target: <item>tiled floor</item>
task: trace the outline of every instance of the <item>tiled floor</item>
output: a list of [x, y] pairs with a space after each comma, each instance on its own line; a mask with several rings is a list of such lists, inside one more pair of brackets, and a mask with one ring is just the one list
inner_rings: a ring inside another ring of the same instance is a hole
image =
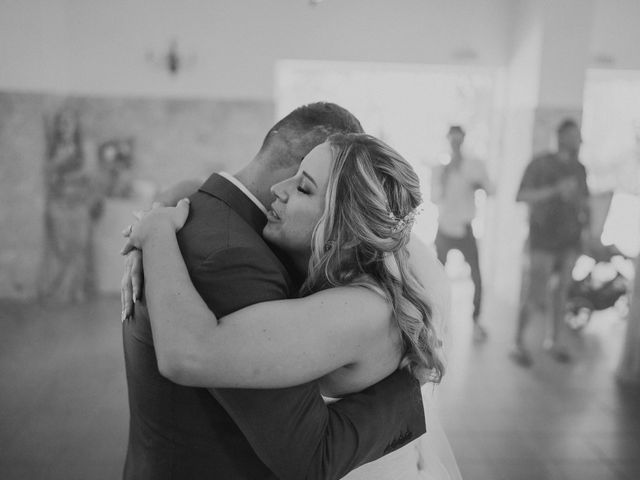
[[[453, 343], [449, 373], [439, 392], [439, 412], [466, 480], [640, 480], [640, 389], [622, 388], [613, 376], [626, 323], [609, 314], [595, 316], [585, 331], [571, 339], [576, 359], [566, 366], [546, 357], [540, 348], [541, 328], [535, 328], [530, 334], [535, 363], [529, 370], [518, 367], [507, 358], [509, 342], [514, 330], [514, 307], [489, 298], [484, 313], [491, 335], [485, 344], [473, 344], [468, 318], [470, 293], [466, 280], [454, 283]], [[124, 454], [128, 418], [121, 346], [118, 298], [110, 297], [83, 306], [66, 308], [0, 302], [0, 479], [114, 479], [120, 476]]]
[[523, 368], [511, 362], [507, 355], [515, 328], [516, 307], [489, 297], [483, 316], [491, 332], [487, 343], [473, 344], [468, 317], [469, 311], [470, 286], [464, 281], [454, 282], [453, 342], [450, 374], [441, 387], [439, 409], [464, 478], [468, 480], [534, 480], [640, 479], [640, 389], [621, 386], [615, 379], [615, 372], [626, 324], [614, 311], [596, 312], [586, 329], [568, 338], [575, 358], [568, 364], [557, 363], [542, 350], [543, 321], [533, 324], [527, 340], [535, 358], [532, 368]]

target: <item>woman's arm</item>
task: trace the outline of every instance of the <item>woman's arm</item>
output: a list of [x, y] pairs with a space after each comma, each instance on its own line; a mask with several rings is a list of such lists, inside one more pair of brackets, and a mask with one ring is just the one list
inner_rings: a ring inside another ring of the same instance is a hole
[[326, 290], [301, 299], [267, 302], [251, 306], [217, 320], [192, 285], [175, 237], [175, 224], [166, 220], [165, 212], [177, 209], [161, 208], [151, 212], [135, 226], [131, 240], [142, 248], [146, 277], [146, 296], [160, 373], [177, 383], [194, 386], [273, 388], [292, 386], [317, 378], [344, 366], [355, 365], [365, 352], [377, 347], [389, 332], [390, 307], [380, 295], [362, 287], [345, 287]]
[[[133, 305], [138, 299], [142, 297], [144, 283], [143, 279], [142, 256], [140, 252], [135, 249], [126, 254], [125, 260], [124, 271], [121, 281], [121, 294], [122, 322], [133, 314]], [[166, 206], [175, 206], [179, 200], [189, 196], [196, 192], [203, 182], [201, 180], [189, 179], [177, 183], [155, 195], [154, 202]]]

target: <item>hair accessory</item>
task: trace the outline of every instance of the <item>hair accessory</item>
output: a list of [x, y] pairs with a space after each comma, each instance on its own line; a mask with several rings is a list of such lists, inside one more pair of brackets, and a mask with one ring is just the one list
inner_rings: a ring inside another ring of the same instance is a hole
[[408, 228], [411, 229], [414, 223], [417, 216], [421, 213], [423, 209], [419, 205], [399, 220], [393, 213], [394, 212], [389, 212], [389, 217], [396, 223], [391, 229], [391, 233], [396, 233], [404, 230]]

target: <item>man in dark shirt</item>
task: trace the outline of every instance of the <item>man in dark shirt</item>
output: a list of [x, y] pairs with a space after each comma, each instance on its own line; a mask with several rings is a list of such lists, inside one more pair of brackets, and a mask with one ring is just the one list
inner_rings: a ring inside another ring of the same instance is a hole
[[[149, 317], [143, 300], [136, 301], [134, 316], [123, 321], [123, 338], [129, 397], [130, 419], [129, 439], [124, 478], [133, 480], [188, 479], [338, 479], [361, 464], [378, 458], [420, 436], [425, 430], [420, 388], [416, 380], [406, 372], [399, 371], [358, 394], [351, 395], [331, 405], [324, 405], [317, 382], [281, 389], [210, 389], [186, 387], [166, 379], [158, 369]], [[251, 304], [295, 295], [297, 282], [286, 270], [286, 260], [271, 251], [260, 235], [266, 222], [265, 206], [272, 202], [271, 186], [295, 173], [302, 158], [314, 147], [334, 132], [361, 131], [360, 123], [349, 112], [334, 104], [318, 103], [298, 108], [270, 129], [260, 150], [249, 164], [235, 175], [214, 174], [203, 184], [169, 196], [171, 202], [190, 194], [191, 206], [188, 220], [178, 235], [180, 248], [194, 285], [211, 310], [222, 316]], [[125, 275], [124, 291], [128, 291], [130, 278]]]
[[[523, 287], [514, 348], [510, 357], [520, 365], [527, 366], [531, 364], [531, 355], [525, 347], [523, 338], [531, 316], [535, 310], [550, 311], [551, 321], [543, 346], [558, 361], [567, 362], [571, 358], [565, 346], [559, 344], [559, 333], [564, 327], [564, 311], [573, 268], [579, 252], [583, 236], [588, 230], [589, 214], [587, 201], [589, 194], [586, 178], [586, 169], [578, 158], [581, 142], [580, 129], [575, 121], [568, 119], [560, 124], [557, 130], [558, 142], [558, 152], [542, 154], [533, 159], [525, 170], [517, 196], [517, 201], [526, 202], [529, 208], [528, 264], [523, 275]], [[557, 280], [551, 293], [551, 306], [548, 305], [549, 287], [554, 276]]]

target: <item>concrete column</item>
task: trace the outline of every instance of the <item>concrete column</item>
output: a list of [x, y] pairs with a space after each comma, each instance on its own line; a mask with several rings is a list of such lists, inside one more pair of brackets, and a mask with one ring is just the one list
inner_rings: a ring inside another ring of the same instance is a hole
[[581, 120], [584, 85], [589, 58], [594, 10], [594, 0], [521, 0], [513, 3], [511, 46], [509, 62], [505, 73], [506, 93], [500, 168], [496, 180], [498, 187], [495, 218], [488, 230], [487, 270], [488, 285], [499, 298], [512, 305], [517, 305], [519, 297], [521, 255], [523, 243], [527, 234], [526, 207], [515, 203], [515, 197], [523, 171], [534, 154], [555, 148], [555, 129], [562, 119], [569, 117]]

